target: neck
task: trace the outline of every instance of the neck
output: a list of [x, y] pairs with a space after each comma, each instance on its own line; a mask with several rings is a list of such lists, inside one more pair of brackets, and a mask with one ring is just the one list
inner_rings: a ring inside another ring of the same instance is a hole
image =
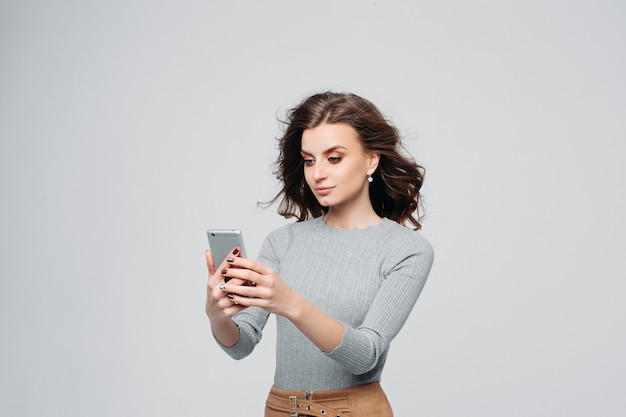
[[378, 225], [382, 220], [382, 218], [378, 216], [372, 208], [363, 212], [356, 212], [351, 209], [348, 213], [344, 213], [339, 209], [334, 207], [330, 207], [328, 212], [324, 216], [323, 221], [329, 226], [335, 228], [339, 228], [347, 230], [354, 229], [363, 229], [372, 226]]

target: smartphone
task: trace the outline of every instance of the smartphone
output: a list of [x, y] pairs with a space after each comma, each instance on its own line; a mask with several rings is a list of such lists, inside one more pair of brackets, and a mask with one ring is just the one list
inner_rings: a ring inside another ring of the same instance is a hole
[[243, 235], [240, 229], [208, 229], [207, 234], [210, 248], [216, 268], [218, 268], [223, 261], [231, 252], [235, 247], [239, 247], [241, 251], [241, 255], [239, 256], [245, 257], [246, 253], [244, 245]]

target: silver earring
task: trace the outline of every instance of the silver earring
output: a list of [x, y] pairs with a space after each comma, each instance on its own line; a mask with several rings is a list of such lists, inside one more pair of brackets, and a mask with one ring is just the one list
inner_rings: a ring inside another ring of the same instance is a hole
[[371, 175], [368, 175], [368, 182], [371, 183], [373, 182], [373, 179]]

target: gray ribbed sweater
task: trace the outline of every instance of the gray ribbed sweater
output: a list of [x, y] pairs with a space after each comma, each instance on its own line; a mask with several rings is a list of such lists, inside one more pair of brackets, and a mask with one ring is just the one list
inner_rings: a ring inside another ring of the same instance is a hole
[[[289, 286], [330, 315], [344, 324], [345, 330], [341, 344], [329, 353], [322, 352], [287, 319], [277, 316], [277, 338], [275, 384], [278, 388], [300, 390], [326, 390], [343, 388], [380, 380], [390, 343], [406, 321], [425, 283], [433, 261], [433, 249], [426, 239], [416, 232], [387, 219], [377, 225], [363, 229], [342, 230], [330, 227], [320, 218], [286, 225], [269, 234], [261, 248], [258, 260], [272, 267]], [[240, 341], [232, 347], [223, 349], [235, 359], [240, 359], [250, 354], [261, 338], [269, 313], [253, 306], [241, 312], [233, 318], [240, 329]]]

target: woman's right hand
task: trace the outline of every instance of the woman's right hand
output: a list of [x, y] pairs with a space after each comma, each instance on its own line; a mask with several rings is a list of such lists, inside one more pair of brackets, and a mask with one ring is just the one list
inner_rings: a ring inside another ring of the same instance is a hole
[[[218, 321], [230, 318], [240, 311], [247, 307], [235, 304], [231, 300], [227, 298], [227, 293], [219, 288], [221, 284], [224, 284], [224, 277], [221, 273], [228, 265], [224, 258], [218, 269], [215, 268], [215, 264], [210, 250], [206, 250], [205, 254], [208, 273], [207, 295], [205, 309], [207, 315], [211, 321]], [[240, 256], [240, 249], [235, 247], [227, 257], [236, 257]], [[228, 283], [236, 285], [240, 285], [244, 281], [237, 279], [233, 279]]]

